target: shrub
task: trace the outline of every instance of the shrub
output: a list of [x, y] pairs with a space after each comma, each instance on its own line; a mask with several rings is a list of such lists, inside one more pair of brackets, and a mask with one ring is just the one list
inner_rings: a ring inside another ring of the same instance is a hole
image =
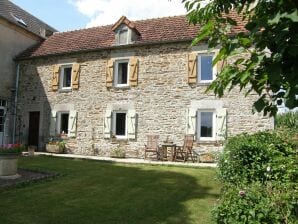
[[275, 124], [276, 128], [288, 128], [298, 130], [298, 112], [287, 112], [289, 113], [278, 114], [275, 118]]
[[295, 146], [290, 143], [285, 142], [278, 134], [267, 132], [260, 132], [252, 135], [242, 134], [229, 139], [219, 160], [219, 177], [225, 182], [231, 183], [246, 182], [260, 181], [262, 182], [271, 180], [286, 181], [292, 181], [297, 178], [297, 174], [294, 169], [297, 168], [296, 160], [297, 154], [297, 150]]
[[272, 224], [289, 223], [295, 223], [297, 216], [297, 213], [295, 217], [295, 206], [297, 210], [297, 193], [295, 193], [294, 186], [286, 186], [278, 184], [272, 186], [272, 183], [265, 185], [259, 182], [255, 182], [248, 185], [237, 186], [233, 185], [226, 185], [220, 200], [219, 205], [215, 208], [213, 212], [216, 222], [220, 224], [227, 223], [268, 223]]
[[219, 169], [218, 174], [223, 183], [222, 194], [218, 205], [215, 209], [213, 215], [218, 223], [293, 223], [298, 219], [298, 193], [297, 182], [298, 178], [297, 149], [297, 145], [292, 142], [290, 136], [282, 134], [285, 130], [279, 132], [260, 132], [252, 135], [242, 134], [229, 139], [219, 160]]

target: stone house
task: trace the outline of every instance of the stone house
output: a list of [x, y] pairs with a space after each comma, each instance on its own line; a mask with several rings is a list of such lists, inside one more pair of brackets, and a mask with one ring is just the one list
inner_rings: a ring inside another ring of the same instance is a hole
[[[257, 96], [253, 93], [246, 97], [236, 89], [228, 93], [222, 98], [216, 98], [213, 93], [205, 93], [207, 86], [216, 76], [221, 67], [221, 62], [212, 68], [212, 61], [218, 49], [210, 50], [204, 42], [191, 48], [191, 41], [199, 30], [199, 26], [189, 26], [185, 16], [176, 16], [146, 20], [132, 21], [123, 16], [115, 24], [111, 25], [54, 34], [36, 48], [25, 51], [18, 58], [20, 69], [18, 109], [22, 116], [20, 124], [23, 142], [28, 143], [28, 132], [30, 125], [36, 125], [39, 131], [37, 135], [39, 149], [42, 150], [49, 137], [62, 134], [65, 139], [68, 152], [79, 154], [109, 156], [111, 151], [122, 144], [128, 157], [142, 157], [147, 134], [158, 134], [161, 141], [171, 138], [175, 143], [182, 144], [185, 133], [196, 134], [196, 147], [212, 150], [220, 149], [220, 143], [227, 137], [243, 132], [252, 132], [273, 128], [273, 120], [258, 114], [253, 114], [251, 109], [252, 103]], [[29, 117], [32, 112], [39, 113], [40, 120], [33, 124]], [[233, 28], [232, 33], [245, 30], [240, 20], [238, 25]]]
[[18, 72], [17, 66], [14, 60], [15, 56], [19, 54], [28, 48], [41, 42], [54, 33], [56, 30], [11, 2], [7, 0], [0, 0], [0, 75], [0, 145], [7, 143], [11, 143], [15, 141], [16, 133], [15, 125], [16, 121], [15, 110], [16, 84], [17, 70]]

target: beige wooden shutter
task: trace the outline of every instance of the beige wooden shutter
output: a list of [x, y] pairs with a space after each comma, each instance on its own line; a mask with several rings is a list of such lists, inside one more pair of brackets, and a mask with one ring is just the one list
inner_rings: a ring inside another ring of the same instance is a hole
[[188, 55], [188, 83], [190, 84], [197, 83], [197, 55], [196, 53], [192, 53]]
[[58, 90], [59, 80], [59, 76], [60, 66], [58, 65], [54, 65], [53, 69], [52, 78], [52, 89], [53, 91], [57, 91]]
[[77, 89], [79, 88], [79, 84], [80, 68], [80, 64], [76, 63], [75, 62], [72, 66], [72, 89]]
[[111, 128], [112, 120], [111, 122], [112, 116], [112, 111], [110, 110], [106, 110], [105, 116], [104, 119], [104, 138], [108, 139], [111, 138]]
[[130, 86], [137, 86], [138, 82], [137, 83], [138, 79], [138, 59], [136, 57], [132, 57], [130, 60], [129, 64], [130, 66], [129, 76], [130, 82]]
[[68, 137], [72, 137], [72, 138], [76, 137], [76, 133], [77, 127], [76, 122], [77, 124], [77, 111], [73, 110], [74, 111], [70, 111], [69, 114], [68, 130]]
[[50, 136], [54, 137], [54, 135], [55, 137], [57, 133], [56, 132], [57, 123], [56, 122], [57, 112], [54, 110], [52, 110], [51, 113], [50, 125], [50, 129], [49, 133], [50, 131]]
[[196, 133], [196, 128], [197, 114], [197, 110], [193, 108], [189, 108], [188, 110], [187, 117], [187, 134], [191, 134], [195, 135]]
[[227, 136], [227, 109], [225, 108], [221, 108], [223, 109], [218, 109], [216, 112], [216, 139], [219, 140], [225, 140]]
[[114, 62], [112, 59], [107, 62], [106, 73], [106, 87], [112, 87], [113, 85], [114, 68]]
[[134, 110], [128, 110], [127, 116], [128, 122], [127, 121], [128, 127], [127, 129], [128, 133], [128, 139], [136, 139], [136, 111]]

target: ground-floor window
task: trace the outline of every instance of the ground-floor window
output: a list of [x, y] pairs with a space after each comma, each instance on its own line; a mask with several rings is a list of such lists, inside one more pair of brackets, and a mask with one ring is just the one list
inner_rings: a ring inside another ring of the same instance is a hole
[[68, 134], [69, 120], [69, 112], [60, 112], [58, 115], [58, 132], [61, 134]]
[[0, 100], [0, 132], [4, 132], [5, 116], [6, 101], [4, 100]]
[[114, 111], [113, 114], [113, 122], [112, 120], [113, 126], [113, 133], [112, 133], [115, 137], [120, 138], [125, 138], [127, 134], [127, 112], [125, 111]]
[[197, 127], [198, 139], [203, 140], [213, 140], [215, 137], [215, 112], [213, 111], [201, 111], [199, 110], [197, 114], [198, 119], [197, 120]]

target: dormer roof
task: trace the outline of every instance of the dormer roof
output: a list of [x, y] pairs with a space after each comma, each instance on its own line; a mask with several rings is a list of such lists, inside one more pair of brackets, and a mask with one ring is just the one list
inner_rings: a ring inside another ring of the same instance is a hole
[[114, 31], [115, 32], [120, 26], [124, 24], [125, 25], [129, 28], [133, 30], [137, 33], [139, 34], [138, 30], [136, 28], [136, 24], [128, 19], [127, 18], [126, 16], [121, 16], [119, 20], [112, 26], [112, 31]]

